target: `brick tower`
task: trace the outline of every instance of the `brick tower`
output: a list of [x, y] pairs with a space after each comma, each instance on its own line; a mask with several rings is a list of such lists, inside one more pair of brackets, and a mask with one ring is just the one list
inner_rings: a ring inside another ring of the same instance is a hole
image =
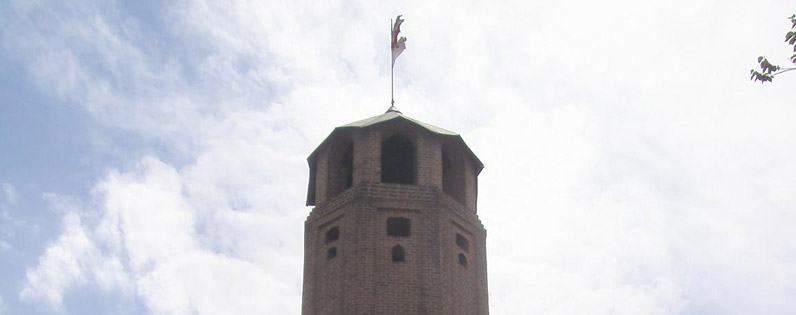
[[409, 314], [488, 315], [485, 229], [477, 216], [477, 177], [484, 166], [458, 134], [409, 118], [392, 106], [382, 115], [338, 127], [312, 152], [308, 159], [310, 170], [307, 205], [315, 206], [305, 222], [305, 251], [302, 314], [307, 315], [370, 315]]

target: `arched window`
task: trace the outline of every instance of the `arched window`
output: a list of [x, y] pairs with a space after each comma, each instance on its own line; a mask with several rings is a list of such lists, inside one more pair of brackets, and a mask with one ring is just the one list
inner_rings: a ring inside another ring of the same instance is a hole
[[327, 190], [328, 198], [333, 198], [353, 186], [353, 143], [349, 140], [331, 148], [329, 152]]
[[336, 257], [337, 255], [337, 249], [336, 247], [332, 247], [327, 250], [327, 259], [332, 259]]
[[456, 233], [456, 238], [455, 242], [457, 246], [466, 252], [469, 252], [469, 241], [462, 235], [458, 233]]
[[339, 239], [340, 234], [339, 227], [333, 227], [326, 232], [325, 237], [325, 244], [328, 244]]
[[400, 245], [395, 245], [392, 249], [392, 261], [395, 262], [404, 262], [405, 260], [405, 252], [404, 248]]
[[391, 217], [387, 219], [387, 235], [389, 236], [410, 237], [411, 223], [410, 219], [401, 217]]
[[464, 204], [465, 197], [464, 199], [464, 168], [461, 157], [457, 155], [451, 156], [446, 149], [443, 149], [442, 154], [442, 174], [443, 192]]
[[340, 161], [340, 166], [343, 170], [345, 189], [351, 188], [353, 185], [353, 144], [350, 144], [343, 153], [342, 157]]
[[467, 258], [463, 253], [460, 253], [458, 257], [459, 264], [465, 267], [469, 266], [468, 265]]
[[381, 154], [381, 181], [385, 183], [415, 184], [415, 149], [413, 143], [407, 137], [399, 135], [393, 135], [388, 138], [382, 143]]

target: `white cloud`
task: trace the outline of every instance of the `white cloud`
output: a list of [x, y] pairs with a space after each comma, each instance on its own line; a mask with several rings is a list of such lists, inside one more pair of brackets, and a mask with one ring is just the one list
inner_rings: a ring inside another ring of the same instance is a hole
[[87, 285], [96, 286], [105, 292], [116, 291], [126, 294], [130, 294], [131, 286], [130, 281], [125, 273], [119, 256], [114, 256], [102, 251], [100, 246], [93, 237], [93, 232], [86, 228], [86, 224], [82, 218], [87, 216], [80, 202], [68, 196], [61, 196], [53, 194], [48, 194], [44, 197], [50, 202], [52, 208], [63, 213], [62, 230], [56, 240], [47, 246], [46, 251], [39, 257], [38, 266], [27, 270], [25, 285], [20, 293], [20, 297], [25, 300], [41, 300], [54, 309], [62, 309], [64, 291], [72, 287]]
[[139, 280], [139, 289], [153, 313], [183, 314], [187, 313], [210, 314], [259, 314], [264, 312], [273, 313], [298, 313], [297, 302], [294, 294], [284, 288], [284, 283], [272, 273], [263, 270], [260, 266], [241, 260], [197, 251], [159, 265], [150, 273]]
[[161, 31], [170, 42], [146, 39], [146, 22], [126, 15], [114, 3], [65, 5], [65, 10], [28, 4], [12, 5], [6, 16], [42, 16], [54, 24], [21, 18], [4, 30], [4, 47], [20, 55], [43, 90], [54, 90], [55, 97], [86, 109], [101, 123], [139, 135], [169, 148], [164, 156], [133, 157], [136, 165], [119, 167], [98, 180], [91, 203], [53, 196], [51, 203], [63, 216], [63, 229], [28, 273], [22, 297], [59, 306], [70, 287], [89, 286], [140, 298], [152, 313], [299, 313], [304, 201], [307, 172], [304, 158], [334, 126], [379, 113], [388, 106], [387, 17], [397, 11], [404, 13], [408, 48], [396, 65], [396, 100], [405, 114], [461, 133], [486, 165], [479, 186], [479, 213], [489, 231], [490, 301], [493, 314], [561, 313], [618, 314], [722, 313], [783, 313], [796, 307], [791, 299], [794, 265], [796, 184], [793, 96], [787, 77], [762, 89], [744, 78], [756, 55], [777, 48], [756, 34], [781, 32], [786, 23], [753, 23], [749, 20], [785, 3], [640, 2], [634, 1], [529, 3], [521, 2], [408, 3], [398, 6], [343, 2], [308, 5], [291, 2], [235, 2], [231, 4], [191, 1], [172, 4], [152, 14], [167, 22]]
[[2, 183], [2, 188], [5, 195], [5, 203], [9, 204], [13, 204], [16, 203], [17, 199], [17, 193], [15, 187], [9, 183]]
[[[264, 312], [293, 313], [300, 304], [294, 295], [299, 287], [294, 278], [283, 274], [289, 270], [295, 278], [300, 262], [296, 257], [300, 241], [287, 249], [272, 244], [287, 231], [266, 221], [268, 213], [260, 214], [250, 211], [238, 212], [223, 204], [213, 210], [189, 208], [185, 200], [200, 200], [184, 190], [182, 175], [173, 168], [154, 158], [145, 157], [135, 169], [128, 172], [112, 172], [94, 189], [99, 203], [98, 212], [75, 205], [64, 207], [65, 202], [54, 202], [54, 207], [70, 209], [64, 218], [64, 231], [42, 256], [37, 267], [28, 270], [26, 285], [21, 294], [22, 299], [42, 299], [55, 309], [60, 308], [65, 291], [71, 287], [87, 285], [95, 286], [106, 292], [118, 292], [139, 297], [153, 313], [187, 313], [216, 314], [220, 312], [242, 314]], [[261, 240], [247, 239], [238, 235], [242, 230]], [[294, 226], [300, 226], [300, 217], [293, 214]], [[204, 218], [201, 210], [212, 211]], [[270, 226], [274, 230], [255, 232]], [[201, 184], [202, 180], [194, 180], [193, 184]], [[240, 197], [246, 204], [249, 197]], [[280, 258], [283, 254], [294, 258]]]
[[4, 195], [2, 199], [0, 199], [0, 251], [9, 251], [13, 249], [12, 242], [16, 236], [16, 232], [23, 228], [34, 229], [36, 225], [30, 225], [25, 221], [15, 216], [13, 210], [19, 208], [18, 201], [18, 193], [15, 187], [9, 183], [2, 183], [2, 190]]
[[41, 299], [56, 308], [61, 306], [64, 290], [71, 286], [86, 283], [86, 263], [85, 259], [94, 256], [92, 245], [81, 225], [79, 216], [73, 212], [64, 217], [63, 224], [63, 232], [55, 242], [49, 246], [44, 254], [40, 257], [38, 266], [33, 270], [28, 270], [26, 285], [19, 295], [24, 299]]

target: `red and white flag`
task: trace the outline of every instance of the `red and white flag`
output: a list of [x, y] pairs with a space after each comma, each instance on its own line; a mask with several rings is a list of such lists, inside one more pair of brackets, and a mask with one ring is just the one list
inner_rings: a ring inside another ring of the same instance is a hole
[[396, 58], [406, 49], [406, 37], [397, 37], [400, 32], [400, 26], [404, 21], [401, 17], [401, 15], [398, 15], [392, 28], [392, 41], [391, 45], [392, 51], [392, 64], [393, 68]]

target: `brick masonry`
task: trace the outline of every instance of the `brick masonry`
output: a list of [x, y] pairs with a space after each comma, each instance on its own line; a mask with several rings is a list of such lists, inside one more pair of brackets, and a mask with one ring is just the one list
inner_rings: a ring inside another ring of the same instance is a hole
[[[310, 190], [315, 206], [305, 222], [305, 254], [302, 315], [409, 314], [488, 314], [485, 230], [477, 216], [477, 175], [481, 167], [464, 143], [448, 135], [437, 134], [407, 119], [398, 118], [364, 128], [337, 129], [319, 147], [310, 159], [312, 173]], [[415, 150], [415, 180], [413, 184], [381, 183], [381, 145], [384, 140], [396, 134], [406, 137], [413, 143]], [[345, 147], [353, 144], [353, 187], [341, 187], [340, 156]], [[408, 237], [387, 235], [387, 220], [391, 216], [411, 219], [411, 231]], [[444, 149], [448, 158], [454, 160], [451, 172], [462, 172], [444, 178], [463, 181], [455, 185], [443, 185], [442, 153]], [[399, 244], [405, 251], [405, 262], [392, 262], [392, 248]], [[336, 226], [340, 231], [338, 239], [327, 242], [326, 233]], [[466, 239], [467, 249], [456, 244], [456, 234]], [[330, 248], [336, 249], [336, 256], [329, 258]], [[460, 255], [464, 255], [465, 265], [460, 262]], [[455, 191], [445, 189], [464, 189]]]

